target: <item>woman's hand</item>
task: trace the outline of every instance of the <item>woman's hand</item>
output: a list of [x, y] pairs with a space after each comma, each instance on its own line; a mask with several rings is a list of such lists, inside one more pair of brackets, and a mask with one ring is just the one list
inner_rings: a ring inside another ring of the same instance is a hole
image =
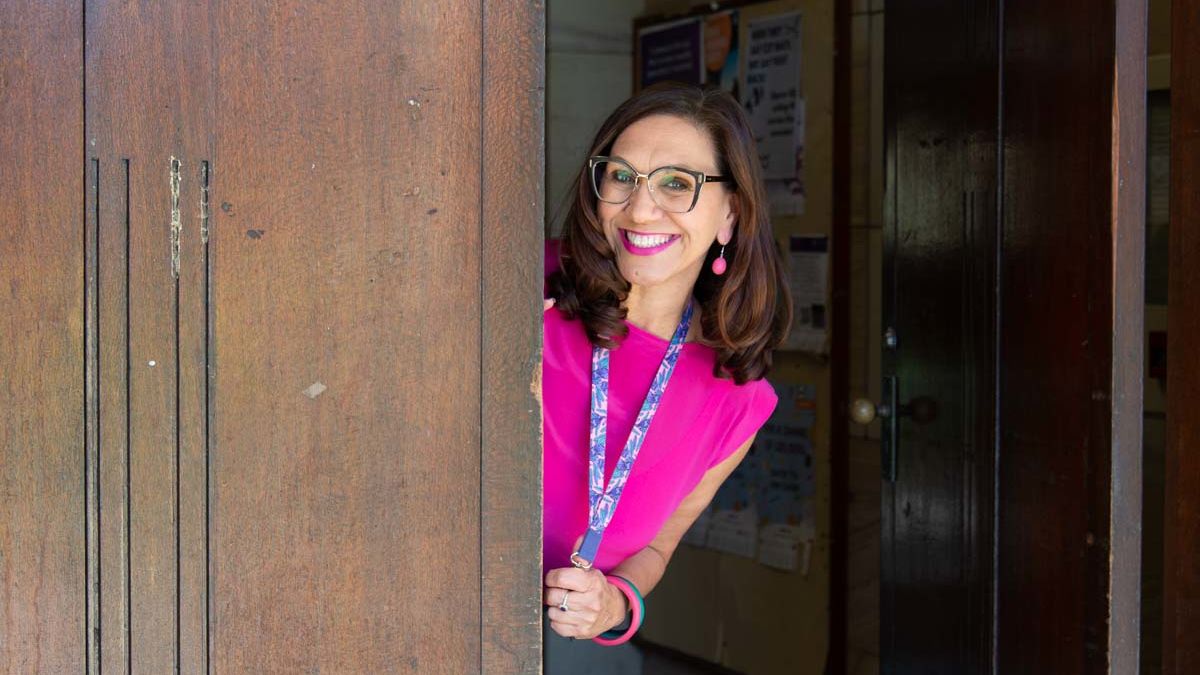
[[[621, 623], [629, 610], [627, 599], [620, 589], [610, 584], [603, 573], [596, 569], [560, 568], [551, 570], [546, 574], [543, 592], [543, 603], [550, 607], [548, 613], [551, 628], [561, 636], [582, 639], [590, 639]], [[567, 610], [561, 609], [565, 594]]]
[[544, 298], [544, 311], [546, 311], [553, 307], [555, 303], [555, 298]]

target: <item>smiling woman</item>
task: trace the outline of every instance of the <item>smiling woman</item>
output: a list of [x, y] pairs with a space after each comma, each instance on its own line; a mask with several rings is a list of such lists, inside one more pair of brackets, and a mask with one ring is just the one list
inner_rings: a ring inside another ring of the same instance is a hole
[[556, 672], [555, 655], [565, 649], [557, 637], [594, 638], [602, 645], [620, 644], [637, 630], [644, 609], [642, 598], [659, 582], [680, 539], [745, 454], [778, 400], [765, 377], [790, 322], [790, 303], [771, 231], [754, 140], [740, 105], [725, 92], [680, 85], [661, 85], [644, 90], [614, 110], [594, 138], [588, 161], [578, 176], [557, 259], [548, 260], [548, 290], [558, 304], [544, 313], [544, 602], [548, 607], [547, 672]]
[[[769, 367], [770, 349], [779, 343], [791, 319], [783, 268], [772, 236], [756, 147], [741, 106], [725, 92], [670, 84], [646, 89], [617, 108], [596, 134], [588, 166], [577, 178], [561, 244], [562, 274], [549, 279], [560, 310], [582, 319], [590, 341], [606, 346], [625, 334], [624, 317], [662, 337], [669, 336], [685, 298], [694, 295], [699, 304], [701, 329], [696, 336], [718, 352], [713, 376], [732, 377], [739, 383], [761, 378]], [[656, 287], [651, 297], [674, 297], [679, 304], [674, 319], [653, 307], [641, 307], [641, 296], [648, 287]], [[719, 261], [728, 261], [728, 275], [701, 275], [701, 270]], [[682, 184], [686, 188], [682, 200], [676, 193]]]

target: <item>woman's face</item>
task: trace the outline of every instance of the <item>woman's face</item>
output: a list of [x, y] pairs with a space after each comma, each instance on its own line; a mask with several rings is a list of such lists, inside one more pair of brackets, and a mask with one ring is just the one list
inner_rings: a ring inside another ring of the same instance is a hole
[[[694, 209], [687, 213], [668, 213], [655, 204], [643, 180], [625, 203], [615, 204], [597, 201], [597, 213], [609, 243], [616, 252], [618, 268], [627, 281], [637, 286], [648, 287], [666, 284], [693, 285], [701, 272], [707, 252], [716, 239], [725, 244], [731, 239], [736, 216], [736, 198], [720, 183], [703, 184]], [[609, 154], [626, 162], [643, 175], [667, 165], [703, 172], [706, 176], [717, 175], [719, 167], [712, 138], [689, 121], [674, 116], [658, 115], [641, 119], [628, 127], [618, 136]]]

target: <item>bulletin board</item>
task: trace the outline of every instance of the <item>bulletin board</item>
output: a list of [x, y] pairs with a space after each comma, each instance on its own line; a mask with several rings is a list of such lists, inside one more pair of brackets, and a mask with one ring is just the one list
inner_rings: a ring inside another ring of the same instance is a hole
[[[830, 370], [825, 357], [829, 343], [829, 266], [833, 210], [833, 126], [834, 0], [780, 0], [752, 3], [723, 3], [716, 9], [686, 0], [646, 0], [647, 18], [634, 21], [635, 89], [678, 67], [699, 84], [727, 88], [747, 107], [757, 134], [768, 133], [766, 160], [774, 234], [789, 266], [796, 301], [793, 341], [777, 355], [769, 379], [782, 400], [776, 415], [756, 440], [754, 454], [719, 493], [712, 508], [676, 552], [667, 574], [650, 598], [644, 638], [744, 672], [823, 672], [829, 643], [830, 561]], [[755, 503], [762, 512], [741, 520], [728, 506]], [[728, 35], [713, 27], [715, 15], [731, 29]], [[792, 499], [782, 492], [804, 493], [802, 499]], [[720, 532], [715, 543], [710, 541], [714, 527]]]

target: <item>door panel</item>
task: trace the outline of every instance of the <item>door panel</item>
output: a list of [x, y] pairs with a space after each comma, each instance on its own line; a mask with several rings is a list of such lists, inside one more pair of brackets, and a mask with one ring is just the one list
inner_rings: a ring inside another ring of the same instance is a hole
[[1136, 672], [1141, 485], [1141, 402], [1145, 122], [1145, 2], [1092, 3], [1081, 1], [1057, 3], [1005, 3], [1003, 227], [1001, 285], [1000, 454], [998, 481], [998, 661], [1000, 672]]
[[220, 39], [218, 109], [214, 171], [213, 330], [212, 540], [214, 665], [219, 668], [382, 672], [390, 669], [468, 671], [479, 665], [480, 622], [480, 121], [480, 5], [388, 4], [265, 5], [227, 2], [216, 17]]
[[26, 6], [2, 14], [22, 39], [0, 41], [0, 123], [19, 134], [0, 137], [4, 156], [22, 159], [0, 176], [7, 227], [0, 246], [7, 328], [0, 343], [0, 381], [5, 384], [0, 535], [4, 629], [0, 663], [15, 671], [252, 672], [536, 672], [540, 666], [540, 343], [543, 9], [528, 4], [224, 3], [158, 7], [134, 2], [92, 2], [85, 12]]
[[70, 3], [17, 2], [0, 4], [0, 130], [0, 334], [0, 670], [7, 672], [82, 672], [88, 662], [87, 626], [89, 614], [95, 612], [84, 590], [95, 582], [94, 533], [87, 529], [93, 496], [87, 489], [94, 430], [88, 411], [94, 409], [94, 398], [85, 397], [85, 371], [95, 346], [85, 334], [85, 238], [82, 223], [84, 173], [79, 152], [83, 126], [81, 10]]
[[203, 287], [195, 276], [203, 260], [190, 245], [200, 239], [201, 162], [208, 158], [210, 54], [206, 3], [170, 4], [106, 2], [89, 4], [86, 16], [86, 152], [97, 183], [95, 210], [89, 211], [98, 238], [101, 365], [100, 525], [105, 576], [101, 592], [104, 669], [141, 672], [200, 671], [205, 669], [204, 463], [203, 408], [195, 393], [204, 373]]
[[1172, 4], [1170, 200], [1168, 355], [1166, 486], [1164, 518], [1163, 674], [1182, 675], [1200, 670], [1200, 580], [1200, 492], [1200, 414], [1200, 350], [1196, 345], [1200, 329], [1200, 194], [1194, 186], [1200, 171], [1200, 100], [1200, 56], [1194, 47], [1194, 37], [1200, 28], [1200, 3], [1196, 0], [1177, 0]]
[[545, 275], [536, 252], [544, 250], [541, 223], [544, 216], [544, 8], [533, 2], [483, 2], [484, 39], [482, 168], [483, 194], [480, 219], [482, 235], [482, 416], [480, 565], [483, 582], [481, 673], [541, 673], [541, 564], [542, 444], [540, 295], [528, 293], [531, 288], [540, 288]]
[[896, 331], [896, 349], [884, 349], [884, 373], [896, 377], [901, 416], [894, 450], [895, 479], [884, 479], [881, 652], [885, 672], [957, 673], [982, 671], [988, 664], [990, 621], [990, 504], [993, 332], [992, 255], [995, 236], [995, 166], [996, 16], [994, 3], [941, 2], [889, 7], [887, 20], [888, 152], [889, 189], [885, 235], [885, 325]]
[[1145, 5], [1133, 0], [1107, 4], [1007, 2], [990, 7], [956, 1], [889, 8], [887, 51], [889, 102], [889, 217], [886, 278], [892, 282], [886, 317], [897, 330], [898, 345], [883, 362], [900, 383], [898, 477], [884, 492], [883, 656], [887, 672], [1124, 673], [1136, 670], [1141, 486], [1142, 247], [1145, 133]]

